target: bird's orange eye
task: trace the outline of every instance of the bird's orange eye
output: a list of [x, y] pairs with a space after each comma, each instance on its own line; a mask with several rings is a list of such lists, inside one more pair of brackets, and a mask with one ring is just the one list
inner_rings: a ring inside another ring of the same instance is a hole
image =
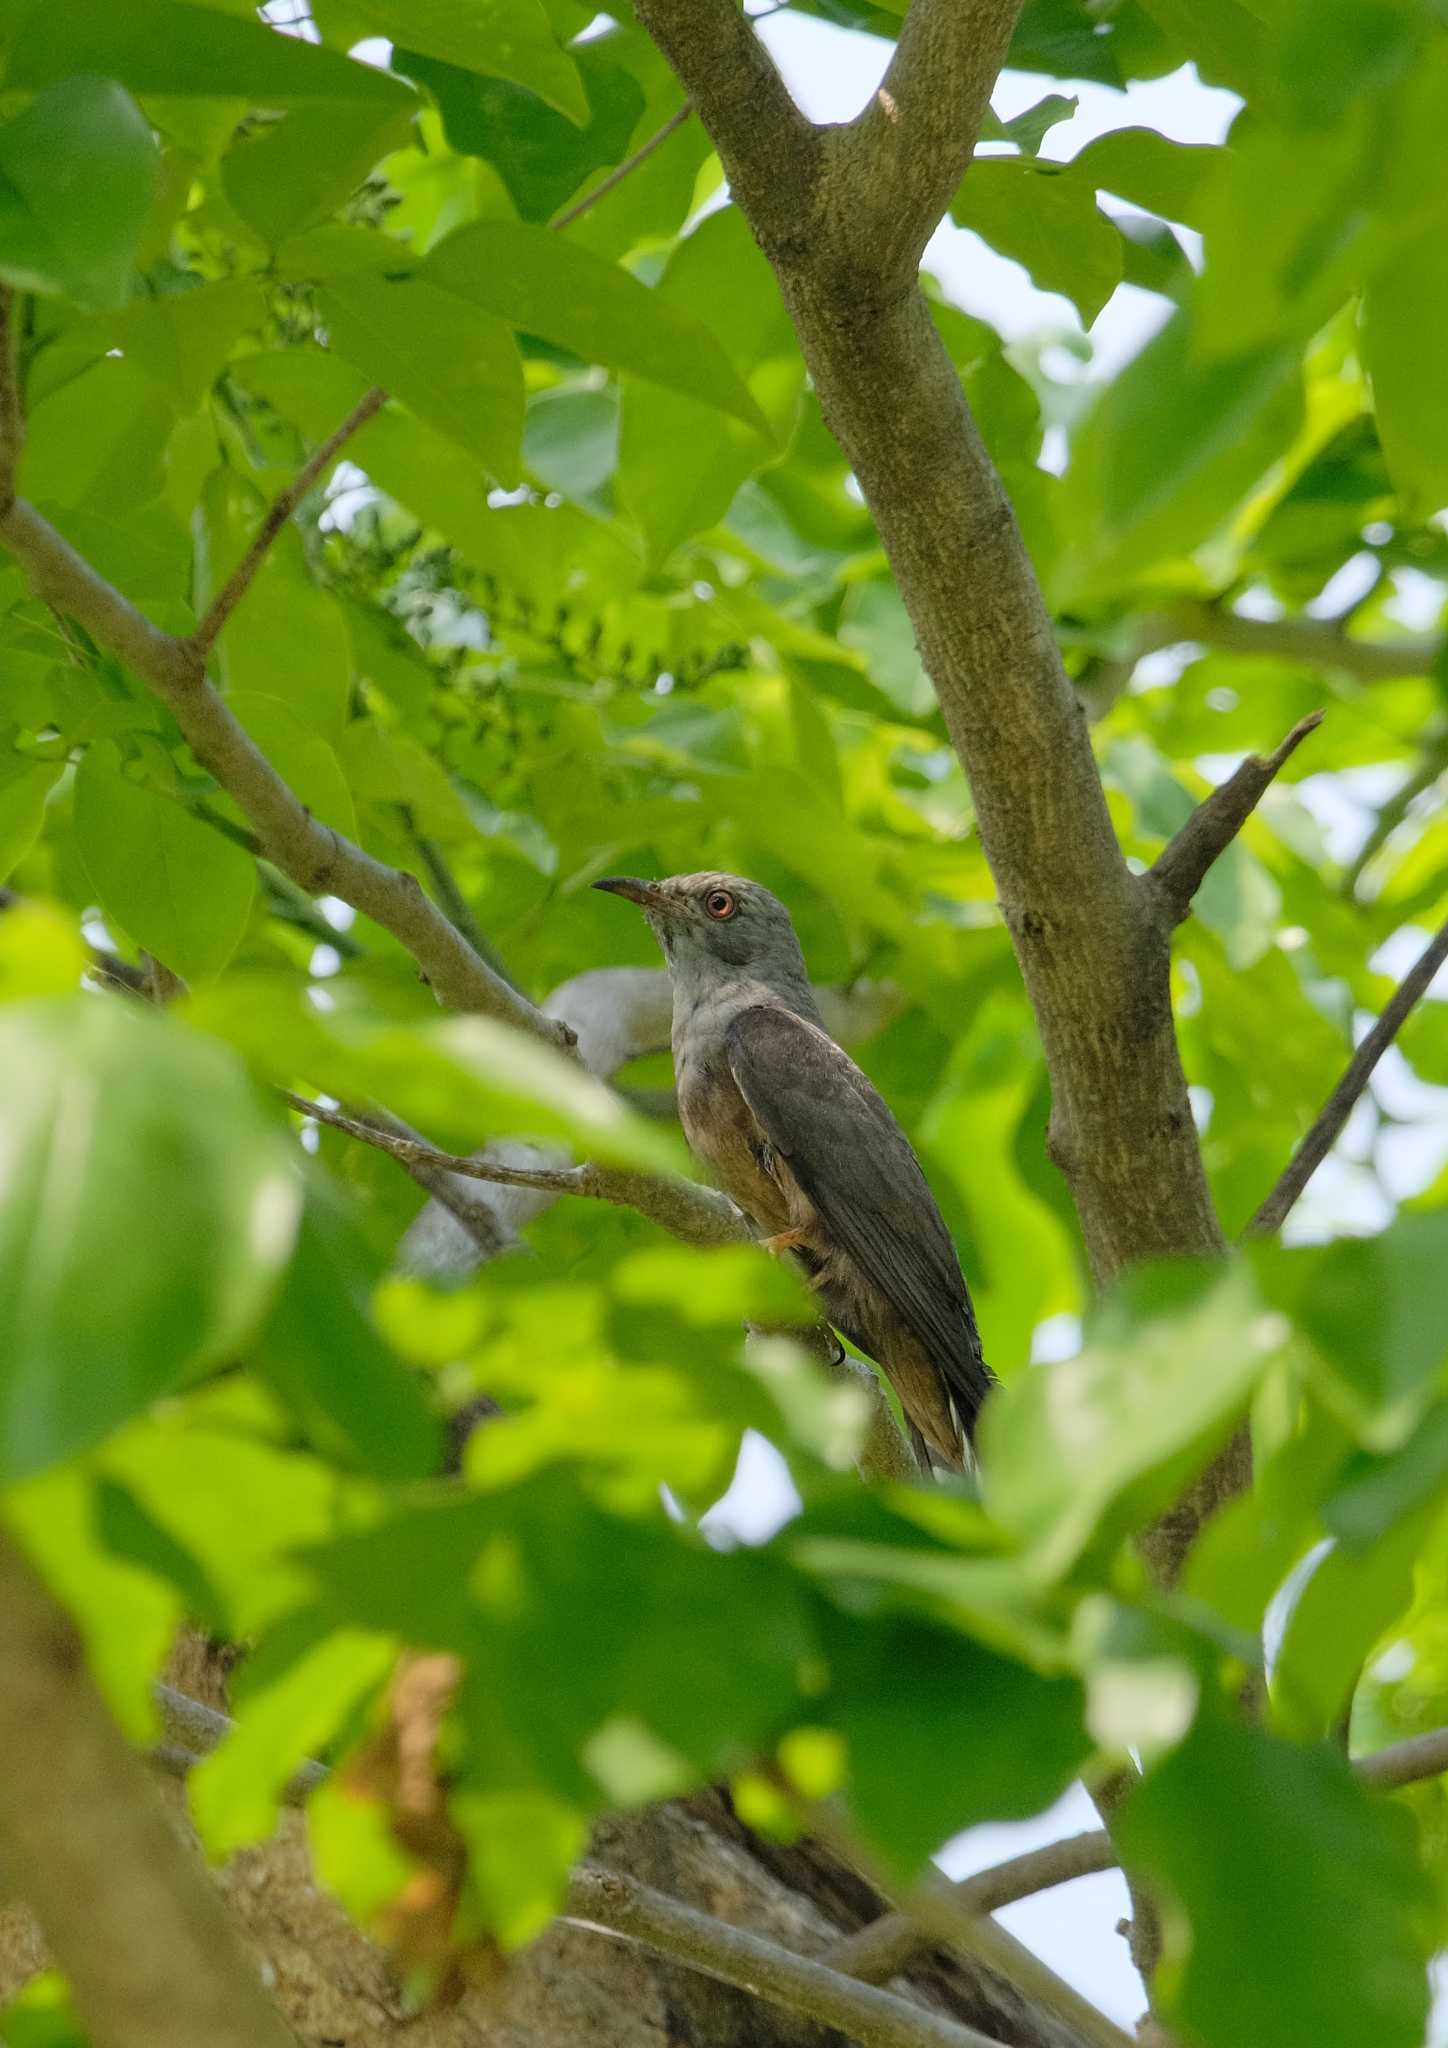
[[731, 918], [735, 913], [737, 907], [735, 899], [731, 893], [722, 889], [715, 889], [705, 897], [704, 907], [711, 918], [721, 921]]

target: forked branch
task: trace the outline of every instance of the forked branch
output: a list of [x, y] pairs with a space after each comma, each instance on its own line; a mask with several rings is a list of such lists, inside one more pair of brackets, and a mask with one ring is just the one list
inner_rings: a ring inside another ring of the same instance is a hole
[[1270, 756], [1250, 756], [1202, 802], [1157, 859], [1150, 872], [1177, 924], [1187, 918], [1193, 899], [1207, 873], [1241, 829], [1278, 773], [1305, 738], [1323, 721], [1320, 709], [1301, 720]]

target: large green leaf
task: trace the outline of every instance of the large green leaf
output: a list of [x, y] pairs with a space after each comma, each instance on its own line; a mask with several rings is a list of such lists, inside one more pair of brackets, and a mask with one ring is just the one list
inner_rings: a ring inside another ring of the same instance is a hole
[[1325, 1746], [1303, 1750], [1205, 1713], [1187, 1743], [1147, 1778], [1117, 1817], [1121, 1850], [1178, 1899], [1189, 1918], [1190, 1949], [1166, 1978], [1166, 2016], [1206, 2048], [1303, 2048], [1420, 2048], [1428, 2005], [1426, 1959], [1419, 1926], [1428, 1902], [1409, 1817], [1356, 1785], [1342, 1758]]
[[1068, 1676], [1046, 1677], [949, 1629], [901, 1616], [828, 1615], [824, 1627], [824, 1650], [832, 1672], [831, 1718], [848, 1737], [850, 1801], [873, 1838], [906, 1870], [916, 1869], [957, 1830], [988, 1820], [1024, 1819], [1042, 1811], [1068, 1787], [1090, 1745], [1082, 1720], [1083, 1698], [1079, 1682]]
[[1266, 1245], [1255, 1254], [1265, 1291], [1290, 1315], [1309, 1343], [1319, 1391], [1368, 1447], [1385, 1451], [1404, 1441], [1440, 1388], [1448, 1361], [1448, 1293], [1440, 1283], [1448, 1253], [1448, 1210], [1404, 1214], [1378, 1236], [1345, 1239], [1326, 1246], [1286, 1251]]
[[[640, 380], [626, 379], [620, 422], [618, 491], [650, 541], [650, 554], [661, 559], [682, 539], [722, 518], [740, 484], [759, 466], [769, 444], [717, 410]], [[707, 305], [715, 309], [712, 328], [781, 438], [793, 420], [804, 369], [774, 278], [736, 208], [715, 213], [678, 247], [657, 290], [680, 307]], [[687, 463], [678, 459], [684, 446], [691, 452]]]
[[1101, 395], [1076, 437], [1059, 501], [1065, 543], [1055, 577], [1059, 602], [1127, 585], [1152, 564], [1189, 553], [1206, 541], [1267, 468], [1291, 444], [1302, 415], [1300, 355], [1295, 345], [1279, 345], [1233, 361], [1203, 361], [1194, 353], [1192, 316], [1180, 310]]
[[980, 157], [973, 165], [950, 210], [957, 225], [975, 230], [998, 252], [1021, 263], [1042, 290], [1063, 292], [1075, 305], [1089, 327], [1122, 277], [1121, 237], [1096, 203], [1094, 183], [1076, 173], [1076, 167], [1021, 157]]
[[318, 293], [318, 309], [327, 325], [330, 346], [478, 460], [506, 487], [516, 484], [519, 475], [524, 403], [522, 365], [507, 323], [424, 280], [356, 273], [335, 279]]
[[1150, 128], [1121, 128], [1097, 137], [1072, 159], [1071, 168], [1076, 177], [1168, 219], [1200, 228], [1203, 189], [1226, 161], [1226, 152], [1216, 146], [1180, 144]]
[[83, 0], [20, 0], [18, 23], [11, 30], [4, 77], [10, 87], [44, 88], [82, 72], [118, 80], [134, 93], [226, 99], [246, 96], [270, 108], [309, 99], [380, 99], [403, 105], [412, 97], [405, 83], [389, 74], [256, 22], [183, 0], [120, 0], [102, 7]]
[[592, 41], [577, 51], [574, 84], [583, 90], [578, 107], [556, 110], [548, 98], [501, 74], [484, 76], [416, 53], [410, 45], [395, 53], [394, 63], [427, 87], [438, 103], [449, 144], [460, 153], [480, 158], [494, 167], [518, 215], [526, 221], [546, 222], [580, 186], [623, 157], [645, 106], [643, 92], [631, 73], [608, 59], [605, 48]]
[[275, 246], [301, 230], [327, 219], [352, 193], [387, 150], [405, 138], [411, 110], [368, 98], [354, 102], [310, 101], [290, 111], [281, 123], [239, 139], [221, 162], [222, 189], [238, 214], [266, 243]]
[[186, 981], [218, 974], [234, 951], [246, 927], [255, 890], [255, 863], [244, 849], [192, 815], [178, 795], [130, 778], [114, 743], [93, 744], [76, 774], [74, 827], [83, 862], [104, 912], [138, 943]]
[[88, 1446], [201, 1366], [226, 1356], [257, 1321], [291, 1247], [299, 1196], [279, 1134], [264, 1118], [232, 1056], [135, 1005], [90, 996], [16, 1007], [0, 1018], [4, 1198], [0, 1208], [0, 1319], [7, 1334], [0, 1360], [0, 1476], [13, 1480]]
[[423, 262], [422, 276], [518, 327], [582, 358], [620, 372], [630, 372], [726, 412], [767, 437], [769, 425], [710, 329], [701, 321], [679, 311], [624, 270], [540, 227], [493, 221], [462, 228], [439, 244]]
[[[541, 0], [348, 0], [352, 15], [408, 53], [413, 51], [485, 76], [506, 79], [538, 97], [579, 125], [587, 119], [588, 110], [574, 58], [560, 47]], [[405, 56], [394, 52], [394, 63], [405, 72], [411, 70]]]
[[1425, 515], [1448, 505], [1448, 399], [1433, 342], [1448, 320], [1448, 233], [1440, 223], [1410, 243], [1373, 275], [1363, 298], [1362, 329], [1365, 360], [1371, 376], [1379, 433], [1395, 483], [1413, 508]]
[[368, 1294], [378, 1274], [355, 1222], [320, 1177], [310, 1186], [295, 1253], [274, 1308], [252, 1354], [253, 1364], [321, 1447], [343, 1462], [387, 1478], [420, 1478], [436, 1472], [441, 1456], [441, 1428], [419, 1380], [392, 1354], [371, 1317]]
[[121, 85], [106, 77], [71, 77], [43, 92], [16, 118], [0, 126], [0, 278], [21, 289], [65, 294], [85, 306], [117, 305], [126, 297], [156, 183], [156, 149], [144, 116]]
[[999, 1519], [1025, 1543], [1032, 1567], [1043, 1576], [1068, 1570], [1101, 1535], [1119, 1535], [1168, 1503], [1231, 1431], [1260, 1375], [1289, 1333], [1285, 1319], [1265, 1312], [1245, 1266], [1181, 1265], [1150, 1267], [1123, 1284], [1098, 1318], [1086, 1350], [1072, 1360], [1021, 1375], [988, 1405], [983, 1420], [983, 1473], [987, 1501]]
[[4, 882], [40, 832], [48, 796], [63, 767], [62, 761], [37, 760], [17, 753], [0, 754], [0, 883]]

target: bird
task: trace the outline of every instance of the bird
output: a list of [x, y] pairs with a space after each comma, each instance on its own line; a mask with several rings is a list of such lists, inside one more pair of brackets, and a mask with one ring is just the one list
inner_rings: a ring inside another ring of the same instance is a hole
[[789, 1257], [812, 1287], [830, 1324], [881, 1368], [898, 1396], [921, 1470], [971, 1471], [976, 1420], [995, 1378], [985, 1361], [970, 1296], [952, 1239], [910, 1143], [875, 1086], [825, 1029], [789, 912], [777, 896], [755, 881], [720, 871], [651, 880], [605, 877], [592, 885], [640, 906], [663, 951], [673, 989], [672, 1045], [680, 1120], [690, 1147], [741, 1209], [771, 1252]]

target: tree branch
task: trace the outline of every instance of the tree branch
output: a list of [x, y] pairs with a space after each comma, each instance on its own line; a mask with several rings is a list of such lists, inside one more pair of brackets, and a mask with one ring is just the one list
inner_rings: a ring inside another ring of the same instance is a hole
[[1021, 7], [1021, 0], [912, 0], [884, 79], [856, 120], [832, 136], [832, 155], [837, 165], [841, 216], [855, 240], [884, 277], [904, 289], [913, 282], [923, 251], [966, 173]]
[[1183, 599], [1142, 620], [1136, 644], [1136, 657], [1179, 642], [1195, 642], [1227, 652], [1298, 663], [1338, 671], [1365, 684], [1430, 673], [1445, 647], [1443, 634], [1407, 635], [1392, 641], [1364, 641], [1345, 632], [1340, 621], [1301, 616], [1272, 620], [1255, 619], [1236, 612], [1225, 604]]
[[310, 893], [334, 893], [387, 929], [416, 960], [443, 1006], [491, 1015], [556, 1045], [570, 1043], [566, 1029], [543, 1015], [481, 960], [410, 874], [390, 868], [314, 817], [262, 754], [216, 690], [205, 679], [200, 656], [191, 643], [159, 630], [104, 579], [25, 500], [17, 499], [0, 517], [0, 539], [17, 559], [34, 594], [72, 616], [114, 653], [167, 704], [191, 750], [247, 815], [274, 864]]
[[140, 1761], [110, 1718], [90, 1676], [75, 1629], [11, 1541], [0, 1534], [0, 1789], [0, 1861], [7, 1881], [35, 1914], [98, 2048], [295, 2048], [294, 2038], [264, 1992], [256, 1968], [243, 1951], [205, 1869], [192, 1856]]
[[636, 14], [674, 69], [717, 150], [732, 192], [766, 247], [806, 239], [814, 212], [821, 159], [821, 135], [801, 112], [745, 14], [730, 0], [637, 0]]
[[1322, 720], [1324, 713], [1319, 709], [1301, 720], [1269, 757], [1251, 755], [1201, 803], [1156, 860], [1149, 875], [1163, 895], [1175, 923], [1189, 915], [1191, 902], [1211, 866], [1231, 843], [1289, 757]]
[[794, 1954], [765, 1939], [685, 1906], [615, 1870], [583, 1865], [570, 1884], [566, 1911], [572, 1921], [635, 1941], [694, 1970], [702, 1971], [840, 2032], [860, 2048], [1000, 2048], [980, 2032], [883, 1990], [845, 1978], [826, 1965]]
[[688, 120], [693, 110], [686, 99], [651, 136], [589, 192], [557, 216], [549, 225], [556, 231], [562, 231], [589, 212], [618, 185], [653, 155]]
[[587, 1162], [569, 1166], [512, 1166], [490, 1158], [450, 1154], [386, 1128], [326, 1107], [284, 1089], [284, 1097], [297, 1111], [389, 1154], [410, 1170], [418, 1168], [557, 1195], [581, 1196], [631, 1208], [682, 1240], [699, 1246], [751, 1241], [754, 1235], [741, 1213], [727, 1197], [702, 1185], [679, 1178], [644, 1174]]
[[[956, 1882], [949, 1889], [957, 1907], [980, 1916], [1036, 1893], [1084, 1876], [1116, 1867], [1117, 1858], [1109, 1836], [1104, 1829], [1091, 1831], [1028, 1852]], [[899, 1974], [935, 1938], [912, 1911], [904, 1910], [886, 1913], [830, 1949], [825, 1958], [833, 1968], [862, 1981], [882, 1983]]]
[[1378, 854], [1410, 813], [1417, 800], [1435, 786], [1448, 767], [1448, 725], [1444, 725], [1423, 737], [1420, 759], [1403, 782], [1383, 803], [1362, 846], [1343, 876], [1342, 894], [1350, 900], [1356, 899], [1363, 876]]
[[371, 387], [335, 430], [313, 450], [288, 486], [277, 496], [263, 519], [244, 556], [206, 612], [191, 639], [191, 645], [202, 658], [208, 653], [236, 606], [244, 596], [276, 538], [319, 477], [329, 468], [346, 442], [381, 409], [388, 396], [382, 387]]
[[1275, 1234], [1332, 1147], [1368, 1083], [1373, 1070], [1448, 957], [1448, 926], [1446, 922], [1406, 975], [1374, 1025], [1363, 1038], [1323, 1110], [1297, 1148], [1284, 1173], [1249, 1224], [1244, 1237]]

